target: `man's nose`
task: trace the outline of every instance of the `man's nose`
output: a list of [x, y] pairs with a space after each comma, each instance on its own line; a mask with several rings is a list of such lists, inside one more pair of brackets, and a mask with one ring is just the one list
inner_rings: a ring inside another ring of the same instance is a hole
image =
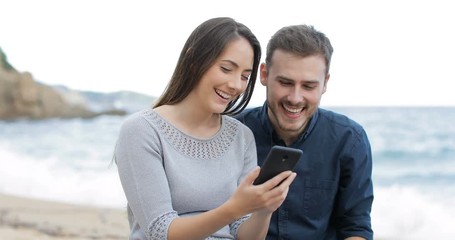
[[298, 88], [291, 88], [293, 89], [289, 92], [288, 97], [287, 97], [289, 102], [297, 104], [298, 103], [302, 102], [304, 97], [302, 96], [304, 95], [302, 90]]

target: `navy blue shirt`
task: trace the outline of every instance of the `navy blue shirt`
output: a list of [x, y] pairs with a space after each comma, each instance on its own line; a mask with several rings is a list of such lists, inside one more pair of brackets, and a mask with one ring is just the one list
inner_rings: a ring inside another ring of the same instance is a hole
[[[304, 132], [290, 147], [302, 149], [303, 154], [294, 170], [298, 175], [291, 185], [287, 198], [277, 211], [273, 213], [268, 233], [266, 240], [279, 239], [296, 239], [327, 240], [343, 239], [353, 236], [359, 236], [369, 239], [373, 239], [370, 214], [373, 199], [372, 170], [372, 159], [370, 143], [362, 126], [343, 115], [319, 108], [310, 121]], [[273, 145], [285, 145], [284, 141], [278, 137], [273, 128], [267, 114], [267, 105], [245, 110], [236, 117], [253, 131], [257, 147], [258, 163], [261, 167], [266, 156]]]

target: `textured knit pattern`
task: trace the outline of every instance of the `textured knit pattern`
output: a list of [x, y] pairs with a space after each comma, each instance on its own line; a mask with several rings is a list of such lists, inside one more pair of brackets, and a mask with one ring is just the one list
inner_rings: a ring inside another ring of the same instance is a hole
[[149, 235], [151, 239], [167, 239], [167, 236], [168, 226], [172, 220], [176, 218], [178, 216], [177, 212], [173, 211], [172, 212], [166, 213], [154, 219], [151, 223], [148, 229], [147, 235]]
[[238, 123], [231, 121], [227, 121], [226, 126], [225, 124], [226, 130], [221, 132], [220, 136], [210, 141], [200, 141], [199, 139], [195, 139], [183, 134], [176, 128], [169, 123], [154, 112], [150, 111], [144, 111], [144, 115], [150, 117], [151, 121], [155, 122], [157, 126], [162, 129], [163, 135], [177, 151], [189, 157], [206, 160], [214, 159], [219, 157], [229, 149], [234, 139], [235, 133], [238, 127]]
[[[131, 230], [130, 239], [166, 239], [170, 223], [177, 217], [196, 215], [220, 206], [232, 195], [241, 181], [257, 164], [255, 140], [251, 130], [232, 117], [222, 116], [221, 127], [217, 133], [208, 139], [202, 139], [196, 138], [181, 131], [153, 110], [148, 109], [134, 114], [127, 118], [122, 126], [115, 150], [115, 157], [121, 182], [128, 202], [128, 216]], [[234, 239], [238, 228], [248, 217], [246, 216], [224, 227], [212, 235], [210, 239]]]
[[230, 229], [231, 229], [230, 233], [236, 240], [237, 238], [237, 231], [241, 224], [248, 219], [250, 215], [246, 216], [245, 216], [236, 221], [230, 225]]

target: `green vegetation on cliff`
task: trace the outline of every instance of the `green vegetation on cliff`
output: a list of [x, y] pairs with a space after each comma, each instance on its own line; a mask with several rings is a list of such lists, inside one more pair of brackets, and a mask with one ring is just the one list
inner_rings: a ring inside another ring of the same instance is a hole
[[15, 70], [13, 66], [8, 62], [6, 54], [4, 53], [1, 47], [0, 48], [0, 67], [2, 67], [6, 70]]

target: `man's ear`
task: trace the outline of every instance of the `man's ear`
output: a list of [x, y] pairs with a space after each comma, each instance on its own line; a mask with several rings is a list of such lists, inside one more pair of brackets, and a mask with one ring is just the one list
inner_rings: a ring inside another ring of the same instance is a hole
[[261, 63], [260, 68], [260, 81], [263, 86], [266, 86], [267, 84], [267, 67], [265, 63]]
[[324, 84], [322, 93], [325, 93], [327, 89], [327, 84], [330, 78], [330, 73], [327, 73], [326, 77], [324, 81]]

